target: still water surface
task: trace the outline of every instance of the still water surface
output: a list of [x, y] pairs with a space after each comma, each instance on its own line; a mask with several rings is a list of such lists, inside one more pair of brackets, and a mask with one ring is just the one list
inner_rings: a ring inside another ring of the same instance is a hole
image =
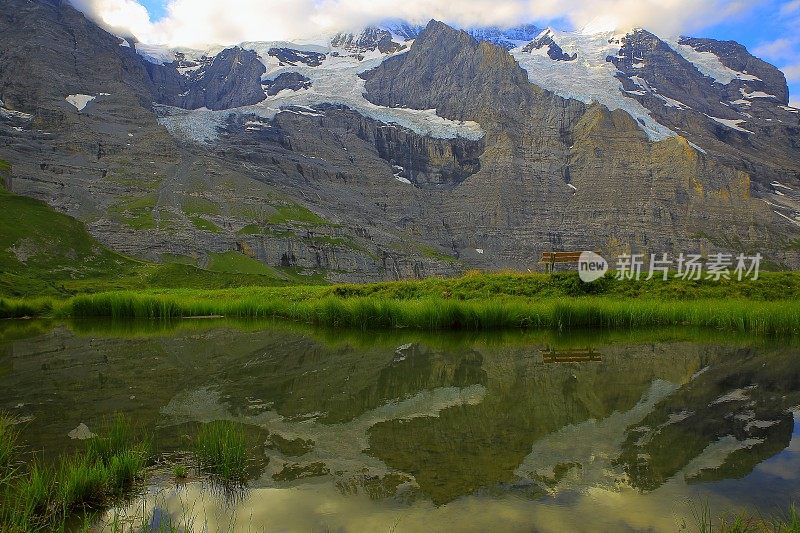
[[331, 331], [265, 322], [194, 321], [175, 322], [0, 322], [0, 408], [17, 418], [26, 444], [47, 461], [80, 445], [68, 435], [81, 424], [96, 430], [113, 412], [122, 412], [155, 434], [157, 448], [167, 454], [184, 451], [200, 424], [220, 419], [244, 423], [253, 446], [252, 478], [245, 493], [230, 496], [199, 480], [176, 486], [168, 471], [155, 474], [148, 491], [114, 513], [192, 519], [196, 530], [253, 531], [675, 531], [695, 528], [694, 516], [705, 503], [718, 515], [744, 509], [767, 514], [778, 512], [800, 497], [800, 350], [796, 341], [755, 339], [715, 333], [684, 331], [460, 334], [448, 333]]

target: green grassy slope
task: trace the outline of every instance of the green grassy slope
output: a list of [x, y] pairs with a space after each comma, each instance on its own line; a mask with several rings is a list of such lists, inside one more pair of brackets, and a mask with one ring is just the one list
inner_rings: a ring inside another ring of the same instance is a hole
[[94, 240], [79, 221], [54, 211], [43, 203], [29, 198], [19, 196], [0, 188], [0, 227], [4, 228], [0, 234], [0, 293], [17, 295], [54, 294], [67, 291], [67, 287], [81, 287], [83, 281], [92, 280], [102, 284], [117, 278], [133, 275], [139, 267], [139, 263], [109, 251]]
[[[141, 261], [115, 253], [97, 242], [87, 231], [80, 221], [57, 212], [42, 202], [14, 194], [4, 189], [0, 175], [0, 289], [0, 296], [19, 298], [45, 297], [65, 297], [79, 293], [142, 288], [192, 288], [217, 289], [246, 286], [272, 286], [290, 284], [291, 277], [274, 271], [254, 260], [233, 252], [212, 258], [211, 269], [205, 270], [190, 265], [175, 263], [158, 264]], [[0, 159], [0, 169], [8, 170], [8, 165]]]

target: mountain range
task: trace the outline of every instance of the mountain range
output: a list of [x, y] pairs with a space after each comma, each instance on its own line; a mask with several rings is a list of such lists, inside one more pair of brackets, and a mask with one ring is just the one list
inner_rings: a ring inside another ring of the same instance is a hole
[[0, 156], [6, 189], [34, 198], [82, 222], [98, 243], [123, 254], [152, 261], [207, 265], [211, 254], [236, 253], [293, 275], [322, 275], [332, 281], [363, 281], [457, 274], [468, 269], [535, 269], [543, 251], [592, 249], [611, 257], [624, 253], [762, 253], [775, 268], [800, 268], [800, 110], [789, 106], [789, 92], [783, 73], [734, 42], [690, 37], [668, 38], [640, 29], [623, 32], [584, 33], [534, 27], [457, 29], [435, 20], [424, 26], [396, 22], [301, 43], [253, 42], [207, 50], [173, 49], [139, 43], [131, 36], [109, 34], [63, 0], [9, 0], [0, 17]]

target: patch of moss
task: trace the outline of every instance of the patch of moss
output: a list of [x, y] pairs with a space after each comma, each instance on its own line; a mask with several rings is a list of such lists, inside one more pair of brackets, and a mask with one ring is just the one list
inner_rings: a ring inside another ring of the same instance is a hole
[[167, 264], [172, 263], [186, 265], [197, 266], [197, 259], [193, 257], [177, 254], [162, 254], [160, 258], [161, 262]]
[[275, 271], [271, 268], [257, 260], [235, 251], [229, 251], [229, 252], [209, 254], [210, 259], [208, 267], [209, 271], [249, 274], [276, 277]]
[[135, 229], [156, 229], [156, 224], [153, 215], [153, 210], [156, 205], [156, 199], [151, 196], [146, 196], [142, 197], [129, 197], [121, 199], [122, 200], [108, 209], [109, 214], [116, 216], [120, 222]]
[[426, 245], [420, 245], [419, 249], [423, 256], [432, 259], [449, 263], [454, 263], [458, 262], [458, 258], [441, 252], [433, 247]]
[[245, 226], [238, 231], [237, 230], [237, 235], [258, 235], [263, 234], [263, 228], [256, 224], [250, 224]]
[[188, 216], [209, 215], [216, 215], [220, 213], [220, 209], [218, 205], [202, 197], [188, 197], [182, 200], [181, 204], [183, 212]]
[[305, 207], [298, 204], [291, 204], [278, 207], [275, 213], [268, 217], [266, 221], [269, 224], [277, 224], [296, 223], [320, 226], [331, 225], [328, 221], [311, 211]]
[[190, 216], [189, 219], [195, 228], [213, 233], [221, 233], [221, 228], [211, 221], [208, 220], [199, 216]]

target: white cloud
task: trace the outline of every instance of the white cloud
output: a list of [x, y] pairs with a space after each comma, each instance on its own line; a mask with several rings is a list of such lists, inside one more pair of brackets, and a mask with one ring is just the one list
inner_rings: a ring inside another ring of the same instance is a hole
[[70, 0], [72, 5], [85, 13], [103, 27], [118, 35], [147, 35], [152, 27], [147, 9], [135, 0]]
[[789, 65], [782, 68], [782, 70], [786, 76], [787, 80], [790, 82], [800, 82], [800, 62], [799, 64]]
[[115, 33], [133, 34], [144, 42], [182, 46], [203, 46], [213, 44], [231, 44], [243, 41], [302, 38], [344, 30], [353, 30], [389, 17], [421, 23], [434, 18], [459, 26], [489, 25], [512, 26], [524, 21], [544, 22], [558, 18], [564, 18], [576, 27], [582, 27], [598, 19], [619, 29], [642, 27], [663, 35], [671, 35], [700, 29], [739, 14], [753, 4], [747, 0], [570, 0], [406, 0], [399, 2], [395, 0], [225, 0], [169, 0], [166, 7], [166, 17], [154, 23], [149, 22], [146, 9], [135, 0], [71, 0], [74, 5]]
[[789, 15], [800, 12], [800, 0], [793, 0], [782, 5], [781, 10], [781, 15]]
[[766, 58], [779, 60], [780, 59], [791, 58], [795, 56], [794, 50], [797, 43], [796, 41], [788, 38], [780, 38], [773, 41], [765, 42], [754, 49], [754, 53], [758, 56]]

